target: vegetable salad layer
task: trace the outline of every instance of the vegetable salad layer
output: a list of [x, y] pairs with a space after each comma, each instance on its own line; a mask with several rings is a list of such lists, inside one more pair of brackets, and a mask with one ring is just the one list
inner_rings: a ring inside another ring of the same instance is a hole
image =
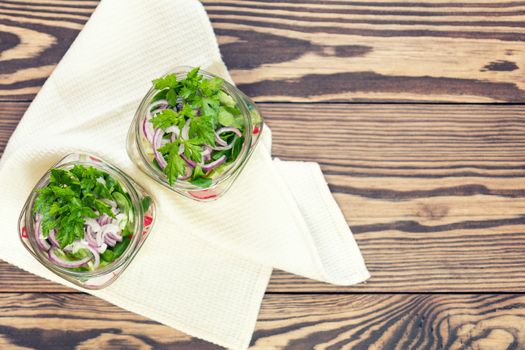
[[169, 74], [152, 82], [157, 92], [152, 99], [142, 122], [145, 143], [144, 147], [151, 155], [152, 164], [165, 174], [170, 185], [176, 182], [187, 182], [203, 188], [208, 188], [216, 177], [223, 173], [239, 156], [244, 142], [245, 126], [241, 112], [234, 99], [223, 90], [224, 81], [219, 78], [208, 79], [199, 73], [199, 67], [189, 72], [184, 79], [178, 80], [175, 74]]
[[50, 261], [59, 266], [77, 271], [93, 271], [101, 268], [111, 263], [121, 256], [131, 242], [134, 226], [134, 217], [130, 196], [112, 176], [105, 172], [90, 166], [77, 165], [69, 170], [57, 168], [51, 170], [49, 183], [44, 187], [38, 190], [38, 194], [33, 207], [35, 238], [39, 248], [48, 255]]

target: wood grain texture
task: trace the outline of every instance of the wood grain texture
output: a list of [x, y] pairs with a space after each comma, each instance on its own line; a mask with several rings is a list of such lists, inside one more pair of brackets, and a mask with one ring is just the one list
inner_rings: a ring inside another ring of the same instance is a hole
[[[471, 349], [484, 350], [525, 348], [525, 297], [514, 295], [317, 295], [268, 295], [264, 299], [251, 346], [251, 350], [285, 349], [289, 350], [320, 349], [342, 349], [363, 350], [386, 349], [446, 349], [450, 350]], [[190, 337], [142, 317], [122, 310], [94, 297], [80, 294], [63, 295], [19, 294], [0, 294], [0, 348], [25, 350], [86, 349], [220, 349], [213, 345]]]
[[[245, 92], [259, 101], [388, 101], [525, 102], [525, 2], [508, 0], [452, 1], [433, 1], [404, 2], [397, 0], [365, 1], [281, 1], [205, 0], [204, 4], [210, 16], [221, 47], [221, 51], [234, 79]], [[24, 100], [31, 99], [63, 55], [97, 5], [97, 1], [41, 0], [3, 0], [0, 4], [0, 100]]]
[[[315, 161], [320, 163], [330, 187], [356, 237], [372, 275], [367, 283], [352, 287], [330, 286], [281, 272], [275, 272], [269, 287], [269, 292], [340, 291], [366, 292], [525, 291], [525, 111], [520, 106], [362, 105], [261, 104], [262, 111], [273, 132], [273, 154], [283, 159]], [[0, 291], [60, 291], [64, 289], [21, 272], [4, 264], [0, 264]], [[5, 136], [12, 130], [28, 104], [18, 103], [0, 103], [0, 138], [0, 152], [6, 142]], [[16, 285], [7, 282], [17, 280]]]

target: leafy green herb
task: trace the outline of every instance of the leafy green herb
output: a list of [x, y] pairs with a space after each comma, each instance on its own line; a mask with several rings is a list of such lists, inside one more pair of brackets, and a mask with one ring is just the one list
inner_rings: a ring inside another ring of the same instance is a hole
[[[172, 126], [177, 126], [181, 131], [189, 120], [188, 140], [183, 137], [181, 132], [173, 139], [168, 139], [169, 135], [164, 136], [165, 145], [158, 150], [166, 158], [167, 165], [163, 170], [168, 179], [168, 183], [172, 185], [176, 182], [177, 178], [185, 174], [187, 165], [181, 154], [186, 158], [199, 164], [203, 163], [202, 154], [204, 145], [216, 147], [216, 130], [222, 126], [233, 126], [244, 132], [244, 122], [236, 102], [229, 94], [224, 91], [224, 81], [220, 78], [212, 78], [208, 79], [199, 73], [200, 68], [193, 68], [184, 79], [177, 80], [176, 74], [170, 74], [153, 81], [155, 89], [159, 90], [151, 101], [153, 102], [165, 97], [170, 107], [155, 115], [151, 120], [153, 127], [165, 130]], [[220, 167], [224, 168], [233, 162], [242, 149], [243, 139], [232, 133], [223, 137], [227, 143], [235, 142], [229, 150], [214, 150], [211, 155], [213, 161], [224, 155], [227, 157], [226, 162]], [[205, 175], [198, 164], [193, 170], [189, 183], [205, 188], [210, 187], [214, 171]], [[151, 162], [156, 166], [159, 166], [155, 159]]]
[[213, 118], [209, 116], [200, 116], [202, 117], [193, 118], [190, 123], [190, 129], [189, 131], [190, 137], [195, 137], [200, 139], [202, 143], [205, 143], [212, 146], [215, 145], [215, 130], [213, 122]]
[[197, 162], [201, 162], [202, 160], [202, 142], [199, 138], [195, 138], [193, 139], [185, 140], [181, 139], [182, 144], [183, 142], [184, 148], [184, 153], [186, 157], [193, 160]]
[[165, 109], [155, 115], [151, 120], [152, 123], [155, 128], [160, 128], [164, 130], [173, 125], [177, 125], [184, 120], [182, 114], [176, 112], [171, 109]]
[[147, 212], [151, 204], [151, 197], [147, 196], [142, 199], [141, 204], [142, 211], [145, 213]]
[[113, 260], [116, 259], [121, 256], [126, 249], [129, 245], [131, 241], [131, 238], [129, 237], [124, 237], [122, 241], [115, 245], [115, 246], [113, 249]]
[[169, 74], [161, 78], [153, 80], [153, 84], [156, 89], [161, 90], [167, 88], [176, 88], [180, 85], [177, 79], [176, 74]]
[[109, 249], [106, 249], [101, 255], [101, 259], [104, 261], [109, 262], [113, 262], [111, 261], [115, 260], [115, 255], [113, 251]]
[[235, 123], [235, 118], [233, 114], [228, 111], [224, 108], [220, 108], [218, 118], [219, 123], [224, 126], [233, 126]]
[[169, 89], [166, 95], [166, 99], [170, 105], [171, 105], [175, 106], [177, 103], [177, 94], [175, 90], [176, 89]]
[[84, 226], [85, 218], [97, 218], [101, 213], [114, 217], [111, 207], [104, 200], [112, 200], [114, 192], [126, 197], [120, 186], [110, 175], [93, 167], [77, 165], [70, 170], [56, 169], [51, 170], [49, 183], [44, 187], [38, 190], [38, 196], [34, 202], [33, 213], [42, 215], [42, 230], [46, 238], [50, 230], [57, 229], [56, 238], [63, 248], [76, 240], [84, 238]]
[[191, 180], [190, 181], [192, 184], [203, 188], [207, 188], [211, 185], [212, 181], [212, 179], [205, 177], [198, 177]]
[[169, 185], [172, 185], [176, 182], [177, 178], [185, 173], [186, 166], [185, 162], [179, 154], [179, 142], [175, 141], [167, 144], [158, 150], [164, 154], [167, 154], [167, 165], [164, 170], [167, 176]]

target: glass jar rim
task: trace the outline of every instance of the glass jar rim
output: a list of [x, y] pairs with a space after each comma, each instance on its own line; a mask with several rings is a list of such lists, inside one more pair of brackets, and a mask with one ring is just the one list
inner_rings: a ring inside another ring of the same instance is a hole
[[[241, 170], [244, 163], [250, 156], [250, 150], [252, 142], [252, 135], [251, 131], [253, 127], [250, 112], [244, 100], [242, 92], [230, 83], [223, 79], [222, 90], [231, 96], [239, 107], [245, 123], [244, 142], [240, 153], [235, 160], [227, 169], [224, 173], [220, 174], [217, 178], [212, 179], [212, 184], [207, 188], [203, 188], [185, 181], [177, 181], [169, 187], [183, 190], [196, 191], [206, 190], [214, 187], [227, 180]], [[152, 97], [159, 91], [152, 86], [141, 101], [134, 117], [134, 131], [137, 136], [135, 140], [140, 156], [148, 168], [152, 172], [165, 183], [168, 184], [167, 177], [165, 173], [151, 164], [152, 160], [145, 153], [142, 142], [142, 133], [141, 122], [144, 117]], [[177, 66], [165, 73], [164, 75], [171, 74], [176, 74], [177, 79], [182, 79], [195, 67], [187, 66]], [[208, 79], [217, 78], [221, 78], [200, 68], [198, 72]]]
[[[44, 266], [57, 272], [71, 277], [80, 278], [90, 278], [103, 276], [116, 270], [126, 263], [127, 260], [137, 247], [141, 240], [141, 234], [144, 229], [142, 216], [144, 215], [140, 201], [139, 196], [132, 183], [122, 171], [103, 161], [97, 162], [91, 162], [78, 160], [62, 163], [67, 156], [51, 167], [42, 177], [33, 189], [26, 203], [21, 215], [24, 216], [24, 222], [27, 232], [27, 237], [32, 248], [33, 255], [44, 264]], [[34, 234], [34, 220], [32, 211], [35, 201], [38, 196], [36, 190], [41, 188], [49, 183], [50, 175], [52, 169], [69, 169], [76, 165], [81, 165], [94, 167], [114, 177], [130, 196], [134, 214], [134, 227], [133, 236], [130, 243], [121, 256], [114, 261], [100, 269], [92, 271], [74, 271], [58, 265], [49, 260], [45, 253], [42, 252], [35, 241]], [[85, 154], [96, 159], [100, 159], [99, 157], [84, 153]], [[22, 219], [18, 221], [22, 224]]]

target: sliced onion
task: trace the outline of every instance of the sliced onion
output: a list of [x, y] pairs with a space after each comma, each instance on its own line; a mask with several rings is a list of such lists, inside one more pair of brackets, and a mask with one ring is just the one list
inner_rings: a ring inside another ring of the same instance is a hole
[[[54, 247], [53, 248], [49, 250], [48, 254], [50, 261], [51, 261], [57, 265], [68, 268], [77, 268], [85, 264], [90, 261], [93, 257], [86, 257], [79, 260], [67, 260], [60, 257], [56, 254], [56, 250], [60, 250], [58, 248]], [[97, 255], [98, 257], [98, 252]]]
[[106, 204], [107, 204], [113, 208], [117, 208], [118, 207], [117, 203], [113, 200], [107, 199], [101, 199], [101, 201], [105, 203]]
[[207, 172], [213, 169], [222, 164], [226, 161], [226, 155], [223, 155], [218, 159], [210, 163], [205, 164], [202, 166], [202, 170], [206, 172]]
[[189, 139], [189, 135], [190, 119], [188, 119], [185, 124], [182, 130], [182, 135], [181, 135], [183, 139], [187, 140]]
[[41, 216], [37, 214], [35, 225], [35, 236], [37, 244], [42, 250], [47, 251], [51, 248], [50, 244], [48, 243], [46, 239], [43, 238], [42, 229]]
[[[91, 218], [87, 218], [86, 220], [85, 218], [85, 225], [89, 227], [94, 232], [98, 232], [101, 228], [101, 226], [97, 220]], [[110, 217], [105, 214], [103, 214], [104, 217], [104, 215], [109, 218]]]
[[233, 146], [233, 142], [228, 145], [224, 146], [217, 146], [213, 147], [213, 150], [220, 151], [224, 150], [228, 150], [232, 148]]
[[216, 143], [220, 146], [224, 147], [228, 145], [226, 141], [225, 141], [220, 137], [218, 133], [215, 134]]
[[186, 169], [185, 175], [181, 176], [178, 177], [178, 180], [183, 181], [184, 181], [191, 177], [193, 171], [191, 167], [187, 166]]
[[60, 245], [56, 238], [56, 231], [55, 229], [51, 229], [48, 234], [48, 238], [54, 246], [59, 247]]
[[240, 130], [234, 127], [222, 127], [216, 131], [216, 134], [219, 135], [226, 132], [234, 132], [238, 137], [242, 137], [242, 134]]
[[[143, 126], [142, 124], [144, 134], [147, 140], [151, 143], [153, 142], [154, 129], [152, 124], [151, 119], [155, 114], [160, 112], [165, 109], [170, 105], [167, 100], [162, 99], [150, 104], [148, 108], [148, 112], [145, 117], [143, 121]], [[156, 109], [152, 111], [156, 106], [163, 106]]]
[[177, 104], [177, 111], [181, 111], [183, 109], [184, 105], [183, 99], [182, 97], [178, 97], [176, 100]]
[[149, 112], [149, 116], [150, 116], [149, 120], [151, 123], [151, 118], [155, 117], [156, 114], [160, 113], [167, 108], [159, 108]]
[[242, 137], [242, 134], [240, 130], [234, 127], [223, 127], [219, 129], [218, 129], [215, 134], [216, 142], [219, 146], [213, 147], [214, 150], [227, 150], [232, 148], [234, 143], [233, 141], [229, 144], [220, 137], [221, 134], [227, 132], [231, 132], [235, 133], [238, 137]]
[[204, 145], [204, 149], [201, 154], [202, 158], [202, 163], [207, 161], [211, 160], [211, 156], [212, 148], [207, 145]]
[[96, 249], [98, 249], [100, 245], [98, 243], [95, 237], [94, 236], [95, 234], [91, 232], [87, 231], [87, 230], [91, 230], [89, 227], [86, 231], [84, 237], [84, 238], [90, 246]]
[[102, 228], [101, 230], [95, 233], [95, 239], [97, 243], [97, 246], [101, 246], [104, 242], [104, 238]]
[[179, 127], [175, 126], [170, 126], [164, 131], [167, 133], [171, 133], [170, 141], [173, 142], [177, 139], [180, 133], [180, 131]]
[[116, 221], [120, 223], [122, 220], [127, 219], [127, 215], [123, 213], [120, 213], [116, 215]]
[[97, 221], [100, 224], [98, 225], [103, 225], [108, 224], [111, 220], [111, 218], [106, 214], [104, 214], [98, 218]]
[[108, 246], [106, 246], [108, 245], [104, 243], [99, 247], [94, 249], [98, 249], [97, 250], [100, 254], [104, 253]]
[[147, 140], [151, 143], [153, 142], [153, 138], [154, 130], [152, 123], [150, 121], [150, 116], [149, 114], [144, 118], [142, 126], [143, 128], [143, 132]]
[[169, 103], [168, 101], [164, 99], [161, 99], [154, 102], [148, 106], [148, 111], [150, 111], [156, 107], [159, 106], [163, 105], [166, 106], [162, 109], [166, 109], [169, 105]]
[[167, 163], [165, 159], [162, 154], [158, 151], [159, 146], [160, 147], [164, 132], [162, 129], [159, 128], [155, 130], [155, 133], [153, 137], [153, 149], [156, 160], [161, 169], [164, 169], [167, 165]]
[[113, 223], [110, 223], [105, 225], [101, 228], [101, 230], [104, 236], [105, 235], [109, 233], [115, 233], [119, 232], [120, 229], [118, 225]]
[[[86, 249], [88, 250], [92, 253], [94, 261], [94, 268], [98, 267], [100, 263], [100, 256], [98, 250], [81, 241], [75, 241], [70, 245], [65, 248], [64, 247], [64, 251], [68, 251], [74, 253], [81, 249]], [[88, 259], [88, 261], [90, 260], [92, 259]]]
[[109, 232], [107, 235], [107, 237], [111, 239], [116, 241], [121, 242], [123, 238], [122, 237], [122, 236], [116, 233]]
[[104, 238], [105, 243], [109, 246], [113, 247], [115, 246], [117, 241], [112, 238], [108, 235], [107, 234]]
[[189, 167], [194, 168], [196, 166], [196, 162], [187, 158], [183, 152], [181, 155], [180, 155], [182, 159], [186, 162]]

